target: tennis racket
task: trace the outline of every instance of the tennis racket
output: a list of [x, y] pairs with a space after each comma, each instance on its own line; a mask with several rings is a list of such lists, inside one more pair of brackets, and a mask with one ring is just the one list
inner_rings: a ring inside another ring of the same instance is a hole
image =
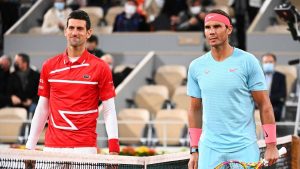
[[[266, 160], [263, 159], [258, 162], [248, 163], [233, 160], [224, 162], [218, 165], [215, 169], [248, 169], [250, 168], [255, 169], [259, 169], [264, 166], [264, 165], [268, 163]], [[279, 156], [285, 155], [287, 151], [285, 147], [282, 147], [279, 151]]]

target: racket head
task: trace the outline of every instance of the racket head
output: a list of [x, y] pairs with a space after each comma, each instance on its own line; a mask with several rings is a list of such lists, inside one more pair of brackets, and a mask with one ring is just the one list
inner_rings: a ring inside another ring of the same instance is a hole
[[237, 161], [225, 161], [227, 162], [223, 162], [216, 167], [214, 168], [217, 169], [247, 169], [246, 165], [244, 163]]

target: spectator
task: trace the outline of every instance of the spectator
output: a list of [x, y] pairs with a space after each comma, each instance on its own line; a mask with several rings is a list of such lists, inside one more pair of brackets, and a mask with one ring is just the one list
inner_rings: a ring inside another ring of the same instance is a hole
[[154, 30], [175, 30], [176, 28], [176, 23], [178, 23], [179, 17], [178, 18], [179, 13], [184, 11], [188, 10], [188, 8], [186, 0], [164, 0], [160, 3], [164, 5], [163, 6], [159, 15], [155, 20], [153, 23]]
[[66, 8], [66, 0], [54, 0], [54, 2], [53, 7], [48, 10], [44, 16], [44, 20], [42, 26], [42, 33], [46, 34], [57, 33], [63, 32], [63, 31], [65, 27], [65, 21], [67, 18], [67, 17], [72, 10], [70, 8]]
[[147, 22], [150, 23], [154, 21], [160, 13], [161, 10], [164, 4], [164, 0], [145, 0], [144, 3], [144, 11], [146, 12], [147, 16]]
[[113, 68], [113, 64], [114, 60], [112, 56], [110, 54], [106, 54], [101, 57], [101, 58], [104, 62], [108, 64], [110, 69], [112, 70]]
[[286, 79], [285, 75], [279, 72], [275, 71], [276, 60], [276, 56], [275, 55], [271, 53], [267, 53], [262, 56], [262, 64], [266, 79], [267, 85], [269, 90], [269, 94], [271, 102], [275, 115], [275, 120], [280, 122], [282, 109], [283, 108], [286, 98]]
[[9, 30], [9, 28], [15, 24], [19, 18], [20, 3], [19, 0], [0, 0], [0, 23], [0, 55], [3, 48], [4, 42], [4, 33]]
[[235, 13], [236, 27], [237, 40], [238, 44], [237, 47], [241, 49], [246, 50], [247, 49], [247, 45], [246, 43], [247, 39], [246, 30], [251, 23], [254, 19], [259, 10], [259, 9], [262, 4], [263, 0], [231, 0], [229, 5], [232, 5], [234, 9]]
[[113, 29], [113, 32], [123, 32], [142, 31], [149, 31], [149, 27], [145, 20], [145, 17], [137, 13], [137, 2], [134, 0], [127, 0], [124, 6], [124, 12], [121, 13], [116, 16]]
[[87, 6], [87, 0], [66, 0], [66, 5], [72, 9], [72, 10], [76, 10], [80, 8], [81, 7]]
[[97, 49], [98, 44], [98, 40], [97, 36], [93, 35], [91, 35], [91, 37], [87, 39], [86, 47], [88, 51], [89, 52], [94, 55], [98, 57], [99, 58], [100, 58], [105, 54], [101, 49]]
[[[0, 108], [7, 106], [9, 106], [13, 103], [11, 102], [18, 103], [18, 104], [22, 101], [19, 99], [14, 97], [10, 98], [7, 91], [8, 81], [10, 75], [11, 59], [9, 56], [4, 55], [0, 57]], [[12, 100], [13, 99], [15, 100]]]
[[177, 31], [203, 31], [204, 25], [205, 11], [201, 4], [200, 0], [194, 0], [193, 2], [192, 0], [190, 7], [188, 8], [190, 9], [179, 13], [179, 18], [177, 23], [175, 24], [177, 25], [176, 28]]
[[13, 106], [19, 107], [23, 107], [27, 109], [29, 113], [30, 113], [34, 112], [38, 99], [37, 93], [39, 80], [39, 73], [35, 71], [30, 68], [30, 59], [28, 55], [23, 53], [22, 53], [15, 55], [14, 66], [15, 70], [11, 75], [9, 79], [8, 86], [8, 94], [13, 98], [21, 100], [21, 103], [17, 103], [13, 102]]

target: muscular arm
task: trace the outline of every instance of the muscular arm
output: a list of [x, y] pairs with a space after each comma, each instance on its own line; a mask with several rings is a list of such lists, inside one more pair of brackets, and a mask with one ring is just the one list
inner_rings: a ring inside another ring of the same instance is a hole
[[[202, 128], [202, 99], [191, 97], [190, 105], [190, 109], [188, 113], [189, 126], [190, 130], [192, 127], [193, 129], [195, 128], [199, 129]], [[191, 169], [197, 169], [198, 167], [198, 153], [193, 153], [190, 155], [190, 159], [188, 164], [188, 168]], [[196, 138], [195, 135], [193, 139], [192, 136], [193, 134], [190, 133], [190, 146], [193, 147], [199, 147], [197, 146], [196, 146], [199, 138]], [[191, 140], [195, 140], [195, 142], [193, 141]], [[200, 135], [196, 136], [199, 137], [199, 136]], [[193, 131], [188, 131], [191, 132]]]
[[191, 97], [190, 105], [190, 109], [188, 113], [189, 128], [202, 128], [202, 99], [197, 98], [193, 97]]
[[[273, 110], [267, 91], [253, 91], [252, 94], [253, 97], [255, 102], [257, 103], [260, 113], [260, 114], [262, 125], [266, 125], [266, 124], [270, 125], [274, 125], [275, 123], [274, 113]], [[275, 163], [279, 157], [278, 151], [276, 145], [276, 140], [275, 142], [267, 143], [266, 146], [266, 151], [264, 157], [264, 159], [268, 161], [269, 162], [268, 165], [271, 165]], [[269, 133], [269, 135], [271, 134], [275, 135], [275, 139], [276, 137], [276, 127], [274, 132], [273, 130], [273, 133]]]
[[260, 116], [262, 124], [275, 124], [275, 121], [273, 109], [268, 95], [267, 92], [268, 91], [253, 91], [252, 94], [254, 101], [256, 102], [260, 112]]

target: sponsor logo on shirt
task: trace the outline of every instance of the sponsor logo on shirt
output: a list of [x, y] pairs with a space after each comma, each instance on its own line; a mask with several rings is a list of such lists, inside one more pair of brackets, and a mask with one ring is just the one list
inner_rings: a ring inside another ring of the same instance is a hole
[[205, 74], [209, 74], [211, 72], [209, 70], [205, 70], [204, 72]]
[[84, 74], [83, 77], [85, 79], [90, 79], [90, 75], [86, 74]]
[[231, 68], [230, 67], [229, 72], [234, 72], [238, 69], [236, 68]]

